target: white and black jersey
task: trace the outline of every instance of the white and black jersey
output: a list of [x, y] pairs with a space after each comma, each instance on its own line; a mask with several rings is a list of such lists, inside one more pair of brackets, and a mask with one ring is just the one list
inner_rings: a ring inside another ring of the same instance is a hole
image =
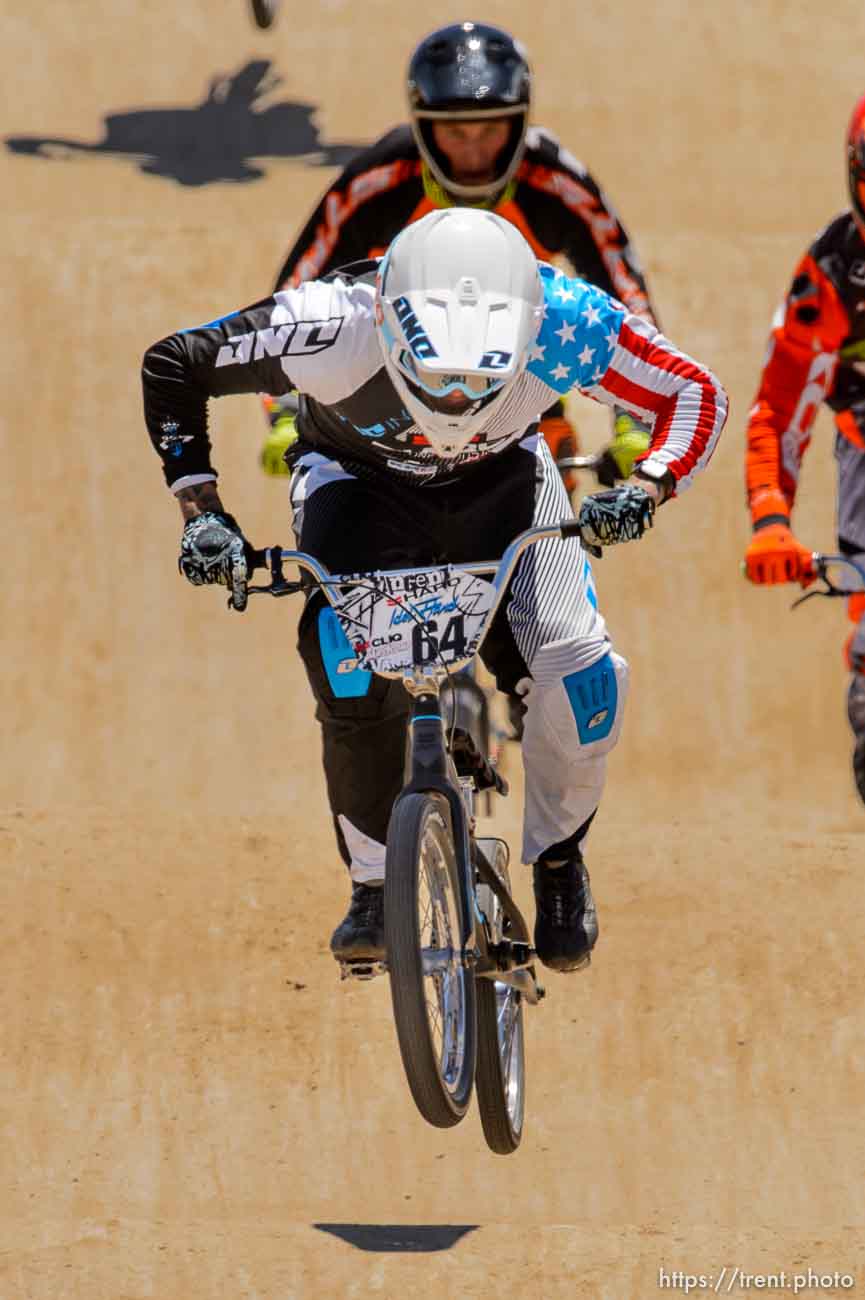
[[278, 395], [297, 388], [303, 396], [300, 428], [303, 447], [397, 476], [437, 486], [518, 441], [552, 403], [574, 388], [595, 399], [630, 410], [653, 428], [649, 458], [671, 472], [680, 491], [709, 460], [726, 417], [726, 395], [710, 371], [678, 351], [650, 325], [603, 291], [540, 262], [545, 294], [544, 319], [526, 368], [503, 400], [492, 404], [489, 420], [466, 448], [450, 459], [438, 456], [410, 417], [385, 371], [375, 325], [375, 291], [367, 276], [336, 275], [331, 281], [310, 281], [198, 327], [180, 331], [149, 348], [143, 366], [145, 416], [152, 443], [162, 458], [168, 485], [174, 490], [214, 478], [207, 427], [207, 400], [232, 393], [263, 392]]

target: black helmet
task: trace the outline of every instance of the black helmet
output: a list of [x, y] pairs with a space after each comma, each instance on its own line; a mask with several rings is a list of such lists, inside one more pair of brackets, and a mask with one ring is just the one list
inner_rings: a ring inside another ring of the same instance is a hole
[[[444, 27], [428, 35], [415, 49], [408, 70], [408, 93], [413, 132], [420, 151], [435, 180], [451, 195], [477, 202], [496, 198], [504, 189], [522, 158], [530, 104], [530, 73], [524, 49], [505, 31], [488, 25], [465, 22]], [[481, 185], [458, 184], [449, 176], [447, 160], [435, 144], [431, 125], [436, 120], [476, 120], [487, 116], [512, 118], [509, 141], [497, 158], [495, 180]]]

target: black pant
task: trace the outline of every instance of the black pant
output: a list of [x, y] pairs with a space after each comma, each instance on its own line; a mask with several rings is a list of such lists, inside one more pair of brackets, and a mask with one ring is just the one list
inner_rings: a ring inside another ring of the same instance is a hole
[[[363, 477], [321, 485], [304, 503], [299, 521], [298, 547], [316, 556], [331, 572], [344, 573], [498, 559], [516, 535], [532, 525], [537, 487], [535, 454], [517, 446], [478, 466], [451, 484], [423, 488], [396, 478], [362, 471]], [[392, 805], [403, 785], [408, 696], [400, 682], [372, 676], [365, 694], [351, 699], [335, 695], [323, 657], [320, 639], [320, 618], [326, 599], [318, 592], [310, 597], [300, 623], [298, 645], [317, 704], [317, 717], [322, 726], [324, 768], [340, 851], [347, 864], [350, 859], [336, 816], [342, 813], [358, 830], [384, 844]], [[529, 672], [509, 630], [504, 601], [484, 642], [482, 658], [503, 691], [510, 692]]]

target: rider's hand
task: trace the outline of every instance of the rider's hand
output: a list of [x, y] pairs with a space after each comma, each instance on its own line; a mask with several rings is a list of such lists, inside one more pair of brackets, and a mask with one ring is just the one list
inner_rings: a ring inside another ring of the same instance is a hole
[[647, 451], [650, 443], [650, 429], [629, 413], [622, 411], [616, 415], [613, 440], [600, 452], [595, 470], [598, 481], [604, 486], [611, 488], [618, 482], [629, 478], [632, 473], [636, 459]]
[[652, 495], [643, 487], [635, 485], [624, 485], [614, 489], [590, 494], [581, 501], [578, 520], [584, 540], [592, 545], [607, 546], [627, 541], [639, 539], [652, 524], [656, 506]]
[[814, 578], [812, 553], [796, 539], [788, 526], [783, 523], [775, 523], [756, 529], [745, 554], [745, 572], [748, 579], [755, 584], [770, 585], [791, 582], [797, 582], [806, 587]]
[[206, 511], [185, 522], [177, 567], [192, 585], [220, 584], [230, 589], [232, 607], [239, 611], [245, 609], [247, 602], [247, 582], [253, 568], [252, 550], [232, 515], [214, 511]]

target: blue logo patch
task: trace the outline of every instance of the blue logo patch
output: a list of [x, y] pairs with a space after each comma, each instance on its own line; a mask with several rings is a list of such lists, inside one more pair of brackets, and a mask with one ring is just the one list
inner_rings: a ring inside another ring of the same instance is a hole
[[562, 680], [575, 717], [581, 743], [585, 744], [604, 739], [610, 734], [615, 721], [618, 699], [618, 684], [611, 656], [608, 652], [603, 658], [588, 668], [567, 676]]
[[321, 656], [331, 690], [337, 699], [363, 698], [368, 693], [373, 673], [358, 667], [358, 659], [347, 638], [334, 610], [328, 605], [320, 611], [318, 621], [318, 634]]

